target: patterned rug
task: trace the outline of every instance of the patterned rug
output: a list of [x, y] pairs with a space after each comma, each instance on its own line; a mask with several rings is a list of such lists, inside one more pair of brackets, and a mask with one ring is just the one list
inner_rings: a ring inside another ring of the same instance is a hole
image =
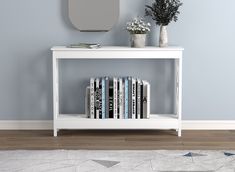
[[173, 151], [167, 150], [145, 151], [114, 151], [70, 150], [63, 150], [41, 151], [31, 151], [20, 150], [16, 151], [0, 151], [0, 172], [110, 172], [182, 172], [209, 172], [213, 171], [224, 172], [235, 172], [235, 151]]

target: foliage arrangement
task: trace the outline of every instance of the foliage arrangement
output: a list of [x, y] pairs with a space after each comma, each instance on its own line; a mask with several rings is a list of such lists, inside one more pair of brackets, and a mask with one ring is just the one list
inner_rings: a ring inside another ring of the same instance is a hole
[[151, 25], [150, 23], [146, 23], [143, 18], [137, 17], [138, 18], [134, 18], [132, 21], [128, 22], [127, 22], [126, 26], [126, 30], [130, 32], [132, 34], [145, 34], [150, 31], [150, 27]]
[[145, 12], [146, 16], [151, 16], [154, 21], [155, 19], [155, 21], [157, 25], [161, 25], [165, 26], [169, 24], [172, 20], [176, 22], [178, 19], [178, 14], [180, 14], [179, 9], [179, 7], [183, 5], [184, 4], [179, 1], [181, 0], [153, 0], [156, 1], [152, 3], [152, 6], [146, 5], [146, 7]]

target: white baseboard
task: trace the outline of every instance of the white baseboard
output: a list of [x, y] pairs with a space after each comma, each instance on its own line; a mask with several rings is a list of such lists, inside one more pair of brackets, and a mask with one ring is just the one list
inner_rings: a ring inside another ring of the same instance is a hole
[[185, 130], [235, 130], [235, 120], [183, 120], [182, 123], [182, 129]]
[[53, 127], [53, 121], [51, 120], [0, 120], [0, 130], [51, 130]]
[[[53, 121], [51, 120], [0, 120], [0, 130], [49, 130], [53, 129]], [[235, 120], [183, 120], [182, 123], [182, 129], [185, 130], [235, 130]]]

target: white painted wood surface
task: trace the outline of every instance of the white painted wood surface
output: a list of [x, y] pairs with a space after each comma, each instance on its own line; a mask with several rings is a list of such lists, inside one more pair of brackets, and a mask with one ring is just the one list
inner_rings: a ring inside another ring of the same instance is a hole
[[[54, 117], [53, 122], [54, 136], [57, 136], [58, 129], [174, 129], [178, 131], [178, 135], [180, 138], [182, 129], [181, 125], [182, 114], [182, 56], [183, 48], [179, 47], [168, 47], [164, 48], [152, 47], [141, 48], [119, 47], [103, 47], [98, 49], [68, 48], [64, 46], [57, 46], [50, 49], [53, 51], [53, 55], [52, 59], [53, 63], [53, 109]], [[86, 118], [84, 114], [77, 115], [67, 114], [67, 115], [59, 113], [59, 74], [58, 63], [60, 59], [157, 59], [170, 59], [175, 61], [175, 113], [171, 115], [163, 114], [154, 115], [152, 114], [150, 119], [90, 119]]]

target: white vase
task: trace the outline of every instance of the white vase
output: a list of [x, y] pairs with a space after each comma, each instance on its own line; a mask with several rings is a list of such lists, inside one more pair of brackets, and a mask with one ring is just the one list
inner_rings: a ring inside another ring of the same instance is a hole
[[146, 39], [146, 34], [131, 34], [131, 47], [140, 48], [141, 48], [145, 47]]
[[168, 45], [168, 39], [167, 26], [162, 25], [160, 26], [160, 30], [159, 45], [161, 47], [167, 47]]

